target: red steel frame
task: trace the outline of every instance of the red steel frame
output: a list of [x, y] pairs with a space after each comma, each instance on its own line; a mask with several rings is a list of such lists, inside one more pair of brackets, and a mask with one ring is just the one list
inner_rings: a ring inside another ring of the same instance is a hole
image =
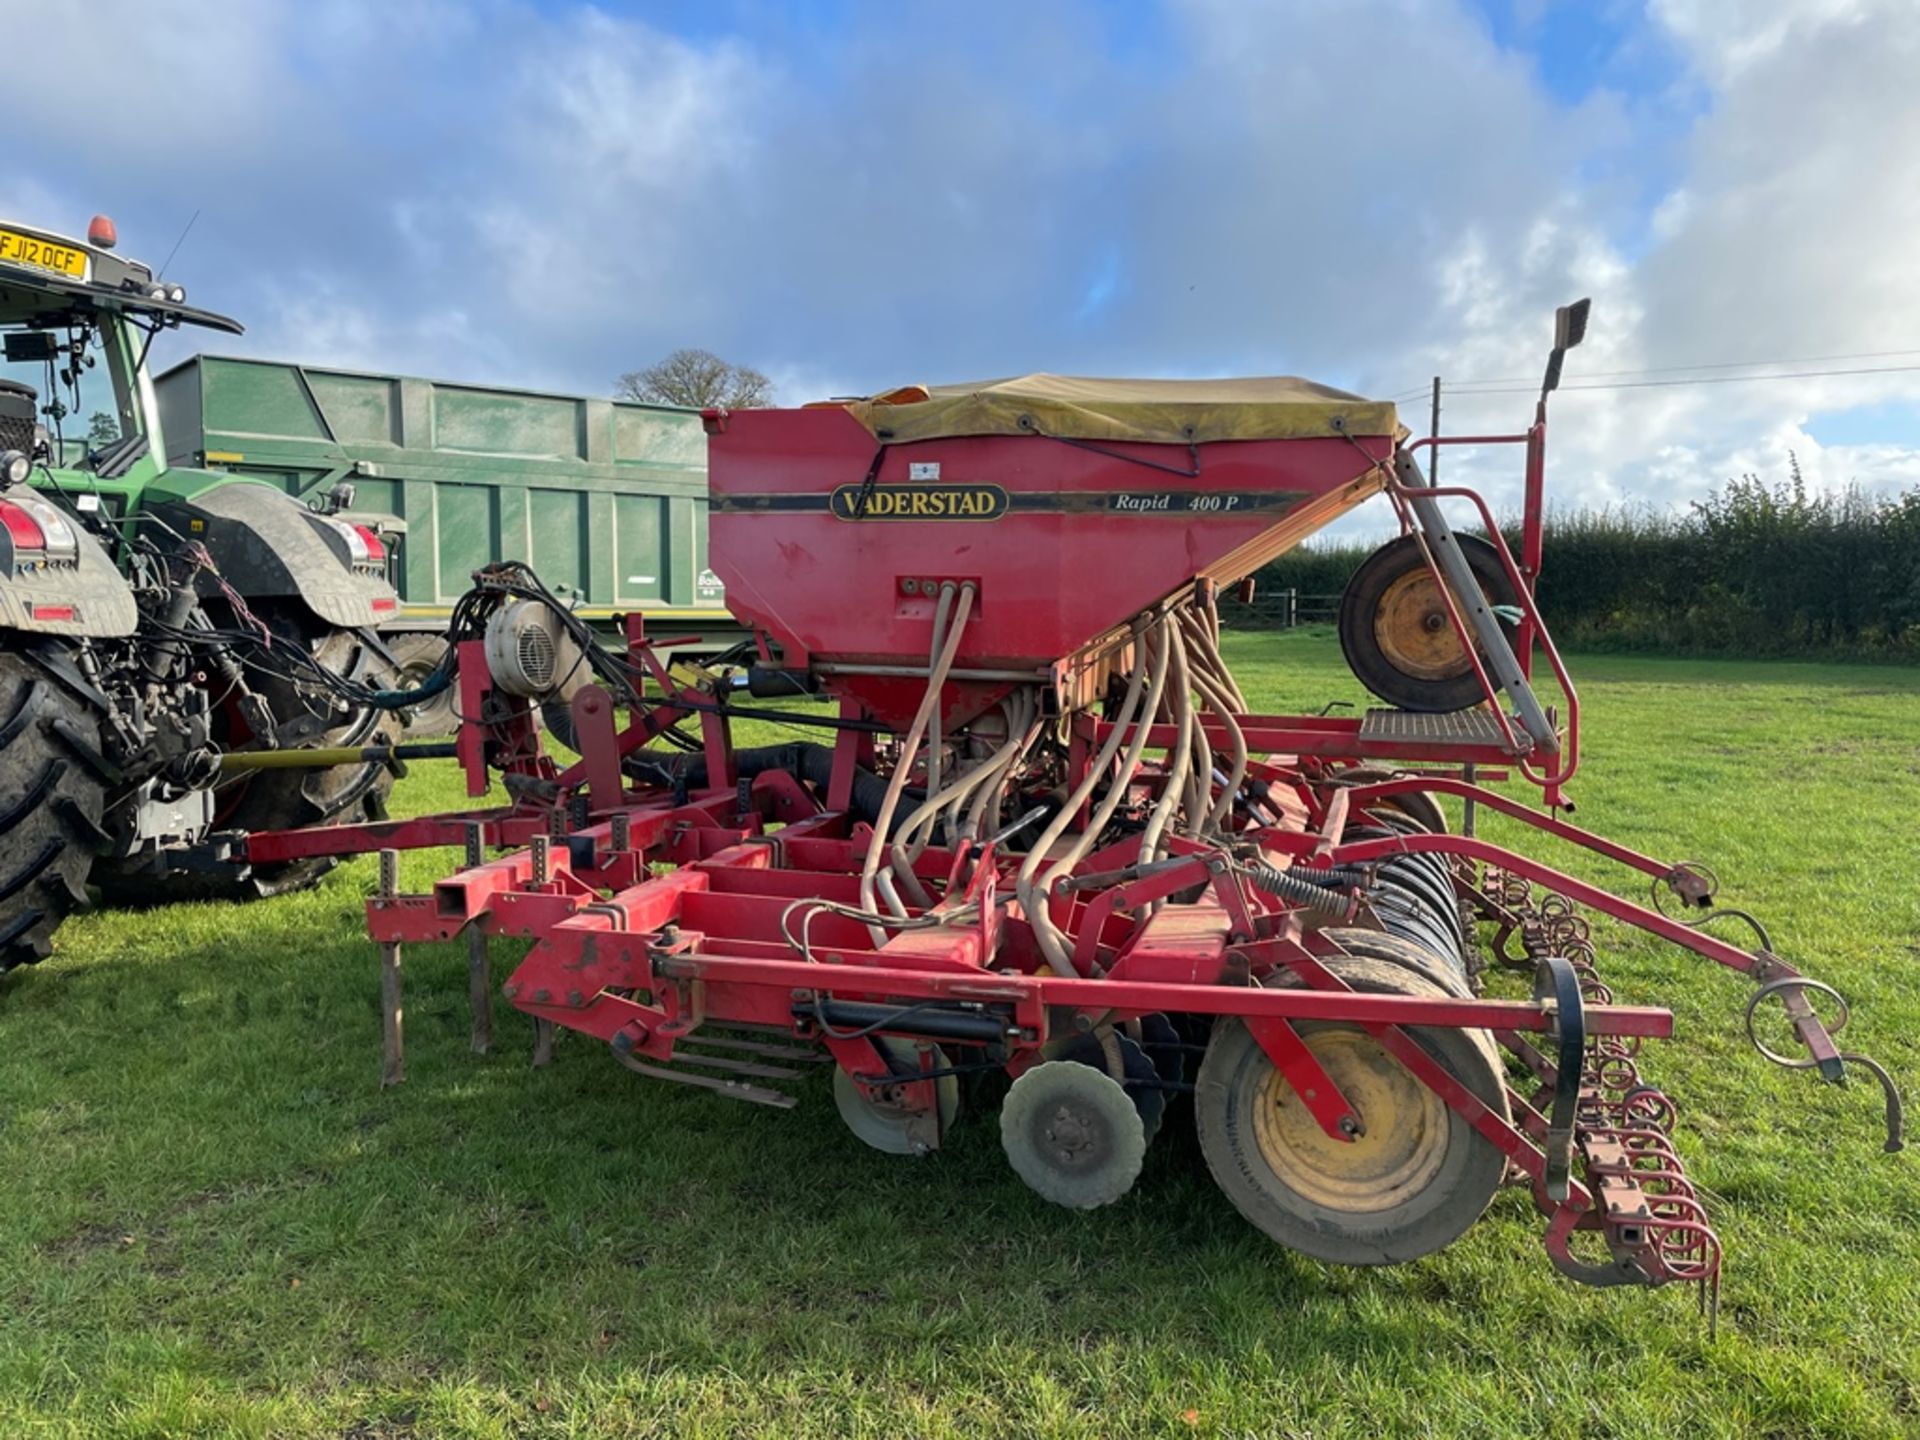
[[[1498, 1115], [1435, 1061], [1416, 1032], [1449, 1027], [1487, 1030], [1526, 1055], [1525, 1037], [1555, 1032], [1562, 1017], [1538, 1001], [1352, 994], [1321, 960], [1339, 949], [1302, 925], [1299, 914], [1243, 890], [1218, 853], [1195, 846], [1180, 865], [1104, 890], [1094, 902], [1056, 901], [1083, 943], [1120, 909], [1135, 909], [1198, 884], [1212, 887], [1211, 925], [1163, 946], [1150, 924], [1121, 925], [1117, 944], [1081, 944], [1082, 974], [1052, 975], [993, 916], [900, 936], [876, 949], [854, 921], [824, 924], [803, 958], [781, 934], [780, 914], [811, 899], [851, 900], [865, 838], [842, 812], [821, 810], [769, 834], [766, 825], [786, 796], [756, 782], [744, 813], [736, 789], [706, 789], [682, 804], [658, 793], [638, 793], [555, 844], [544, 836], [522, 851], [457, 872], [425, 896], [381, 895], [369, 902], [369, 934], [385, 947], [470, 933], [525, 936], [535, 941], [502, 993], [534, 1019], [594, 1036], [623, 1056], [671, 1067], [683, 1042], [714, 1024], [776, 1029], [822, 1044], [845, 1070], [878, 1083], [888, 1066], [869, 1038], [840, 1039], [812, 1018], [817, 1002], [962, 1006], [995, 1016], [1008, 1070], [1018, 1073], [1074, 1025], [1167, 1013], [1239, 1016], [1333, 1136], [1360, 1120], [1292, 1028], [1294, 1022], [1335, 1019], [1360, 1023], [1527, 1176], [1548, 1219], [1547, 1246], [1557, 1265], [1581, 1280], [1710, 1280], [1712, 1268], [1697, 1252], [1718, 1247], [1696, 1205], [1651, 1227], [1637, 1183], [1665, 1171], [1639, 1164], [1623, 1144], [1665, 1146], [1637, 1125], [1589, 1126], [1585, 1142], [1617, 1168], [1607, 1195], [1576, 1179], [1549, 1196], [1549, 1122], [1535, 1101], [1511, 1091], [1512, 1118]], [[1481, 839], [1447, 834], [1345, 842], [1345, 823], [1412, 789], [1469, 799], [1683, 890], [1690, 871], [1629, 850], [1479, 786], [1433, 773], [1332, 791], [1302, 770], [1269, 762], [1261, 774], [1316, 800], [1318, 830], [1261, 830], [1262, 847], [1316, 865], [1357, 865], [1394, 853], [1432, 852], [1499, 866], [1731, 967], [1777, 980], [1795, 973], [1772, 956], [1747, 952]], [[1584, 1034], [1598, 1041], [1668, 1037], [1673, 1019], [1667, 1009], [1604, 1003], [1585, 1007]], [[1574, 1258], [1570, 1237], [1585, 1228], [1604, 1231], [1617, 1259], [1610, 1268]], [[1837, 1053], [1809, 1008], [1794, 1023], [1816, 1057]], [[955, 870], [956, 855], [930, 847], [915, 869], [932, 880]], [[1300, 717], [1247, 717], [1248, 734], [1296, 729]], [[1111, 851], [1088, 858], [1083, 874], [1125, 867], [1131, 857]], [[1257, 981], [1283, 969], [1307, 981], [1306, 988], [1261, 988]], [[1004, 877], [990, 852], [976, 875], [975, 894]], [[933, 1105], [930, 1084], [906, 1085], [908, 1101]], [[649, 879], [649, 860], [678, 866]]]
[[[421, 897], [382, 893], [369, 902], [369, 934], [392, 954], [405, 942], [513, 934], [534, 942], [501, 993], [534, 1020], [590, 1034], [630, 1061], [671, 1068], [684, 1042], [715, 1024], [779, 1030], [821, 1044], [848, 1072], [878, 1085], [889, 1067], [870, 1037], [840, 1038], [815, 1018], [823, 1002], [956, 1007], [993, 1018], [1007, 1068], [1017, 1074], [1071, 1027], [1170, 1012], [1241, 1017], [1330, 1136], [1364, 1123], [1292, 1029], [1295, 1022], [1334, 1019], [1360, 1023], [1527, 1176], [1549, 1221], [1545, 1242], [1557, 1266], [1583, 1281], [1711, 1279], [1718, 1250], [1695, 1201], [1673, 1200], [1653, 1226], [1640, 1181], [1666, 1175], [1671, 1146], [1636, 1123], [1605, 1124], [1604, 1101], [1589, 1087], [1583, 1151], [1602, 1188], [1572, 1179], [1551, 1195], [1549, 1123], [1538, 1101], [1510, 1091], [1511, 1119], [1498, 1114], [1451, 1076], [1419, 1042], [1418, 1031], [1452, 1027], [1491, 1031], [1519, 1055], [1539, 1057], [1525, 1037], [1555, 1033], [1563, 1017], [1538, 1000], [1355, 994], [1321, 961], [1336, 950], [1294, 911], [1241, 885], [1224, 853], [1189, 844], [1179, 863], [1102, 889], [1090, 900], [1056, 896], [1056, 913], [1076, 939], [1077, 976], [1053, 975], [990, 902], [1009, 865], [985, 850], [965, 900], [986, 900], [977, 917], [873, 946], [862, 925], [827, 915], [802, 956], [783, 932], [784, 918], [811, 900], [851, 901], [867, 834], [841, 810], [828, 810], [782, 773], [765, 773], [743, 790], [731, 782], [724, 716], [704, 715], [709, 762], [726, 782], [679, 798], [655, 788], [609, 790], [620, 759], [699, 699], [673, 687], [635, 626], [632, 653], [669, 688], [668, 699], [616, 737], [607, 723], [581, 725], [582, 761], [557, 776], [593, 787], [588, 814], [535, 805], [332, 831], [254, 837], [268, 854], [445, 844], [474, 834], [513, 853], [466, 866]], [[1318, 717], [1245, 715], [1238, 720], [1251, 748], [1284, 752], [1254, 767], [1258, 778], [1296, 793], [1307, 818], [1301, 828], [1249, 829], [1263, 850], [1309, 868], [1364, 865], [1396, 853], [1432, 853], [1502, 869], [1767, 983], [1796, 977], [1792, 969], [1473, 835], [1424, 834], [1348, 841], [1346, 826], [1413, 790], [1471, 801], [1690, 895], [1695, 872], [1622, 846], [1437, 768], [1512, 756], [1362, 745], [1355, 722]], [[1670, 1036], [1669, 1010], [1602, 1002], [1584, 1008], [1584, 1034], [1600, 1044]], [[1208, 888], [1206, 925], [1166, 943], [1131, 914], [1197, 884]], [[1780, 992], [1808, 1053], [1823, 1066], [1838, 1065], [1838, 1049], [1799, 988]], [[1338, 783], [1347, 762], [1365, 759], [1423, 763], [1422, 773], [1352, 787]], [[1579, 1230], [1602, 1230], [1615, 1260], [1600, 1267], [1573, 1256], [1570, 1238]], [[915, 865], [931, 881], [959, 874], [964, 856], [934, 846]], [[1123, 874], [1134, 858], [1121, 847], [1088, 858], [1081, 875]], [[930, 1082], [902, 1085], [903, 1104], [935, 1106]], [[1074, 734], [1091, 748], [1110, 727], [1082, 714]], [[1282, 970], [1306, 980], [1305, 988], [1261, 988], [1259, 980]], [[576, 717], [589, 722], [606, 698], [590, 689], [576, 701]], [[469, 714], [500, 701], [480, 685]], [[508, 744], [520, 716], [509, 705]], [[1150, 747], [1172, 738], [1155, 727]]]

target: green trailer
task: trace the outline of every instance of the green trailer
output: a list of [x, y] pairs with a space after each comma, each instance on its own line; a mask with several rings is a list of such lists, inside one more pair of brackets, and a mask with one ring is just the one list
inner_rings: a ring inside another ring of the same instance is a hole
[[[658, 638], [691, 637], [679, 654], [713, 653], [745, 637], [724, 606], [724, 589], [707, 564], [706, 440], [697, 410], [223, 356], [201, 355], [173, 367], [155, 381], [169, 461], [265, 480], [301, 500], [317, 502], [344, 483], [353, 487], [349, 508], [391, 538], [390, 573], [403, 603], [384, 633], [437, 638], [474, 568], [497, 559], [524, 559], [586, 618], [610, 626], [615, 616], [638, 610]], [[410, 660], [427, 647], [408, 643]]]

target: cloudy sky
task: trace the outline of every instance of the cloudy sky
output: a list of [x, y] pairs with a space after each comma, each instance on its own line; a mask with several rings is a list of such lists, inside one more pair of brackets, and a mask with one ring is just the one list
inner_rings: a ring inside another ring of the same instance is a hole
[[[1567, 373], [1570, 387], [1556, 407], [1554, 490], [1565, 503], [1678, 503], [1741, 471], [1784, 477], [1789, 450], [1817, 485], [1920, 483], [1920, 7], [1911, 0], [1088, 0], [875, 0], [692, 0], [586, 5], [563, 0], [93, 0], [35, 10], [33, 64], [16, 67], [4, 103], [15, 151], [0, 181], [0, 212], [77, 232], [96, 209], [116, 216], [125, 250], [158, 263], [197, 212], [170, 276], [250, 326], [234, 352], [586, 393], [680, 345], [700, 345], [769, 371], [787, 403], [901, 383], [1025, 372], [1179, 375], [1293, 373], [1410, 401], [1436, 372], [1457, 385], [1444, 424], [1456, 431], [1523, 425], [1538, 375], [1554, 304], [1592, 294], [1595, 325]], [[1708, 385], [1748, 361], [1778, 372], [1873, 371]], [[1509, 496], [1507, 456], [1456, 466]]]

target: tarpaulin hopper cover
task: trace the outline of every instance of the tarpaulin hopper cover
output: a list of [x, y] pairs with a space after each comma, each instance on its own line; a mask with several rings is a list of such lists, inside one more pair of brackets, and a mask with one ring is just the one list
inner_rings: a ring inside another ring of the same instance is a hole
[[848, 411], [881, 441], [902, 443], [950, 437], [1037, 434], [1084, 440], [1176, 444], [1320, 437], [1403, 435], [1394, 406], [1296, 377], [1267, 377], [1199, 380], [1086, 378], [1041, 373], [990, 381], [907, 387], [845, 404]]

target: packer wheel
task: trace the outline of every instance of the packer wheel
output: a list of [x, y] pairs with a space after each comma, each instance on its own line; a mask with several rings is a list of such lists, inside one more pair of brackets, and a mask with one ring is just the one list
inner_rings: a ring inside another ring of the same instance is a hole
[[[1123, 1085], [1141, 1118], [1145, 1138], [1150, 1144], [1163, 1124], [1168, 1094], [1160, 1085], [1162, 1077], [1154, 1061], [1143, 1047], [1130, 1036], [1115, 1031], [1114, 1038], [1121, 1057], [1121, 1067], [1125, 1077]], [[1054, 1059], [1069, 1060], [1096, 1068], [1111, 1076], [1111, 1069], [1102, 1043], [1096, 1035], [1077, 1036], [1070, 1044], [1053, 1055]]]
[[1053, 1060], [1039, 1063], [1015, 1079], [1003, 1104], [1000, 1123], [1003, 1146], [1016, 1173], [1043, 1198], [1071, 1208], [1092, 1209], [1117, 1201], [1134, 1185], [1143, 1164], [1147, 1137], [1140, 1115], [1125, 1089], [1103, 1070], [1072, 1060]]
[[[1461, 1235], [1483, 1211], [1504, 1178], [1505, 1157], [1397, 1061], [1364, 1028], [1342, 1022], [1300, 1022], [1299, 1035], [1359, 1113], [1365, 1133], [1349, 1143], [1324, 1133], [1242, 1022], [1228, 1018], [1218, 1023], [1201, 1065], [1194, 1102], [1201, 1148], [1216, 1182], [1247, 1220], [1282, 1244], [1325, 1262], [1360, 1265], [1402, 1263], [1437, 1251]], [[1483, 1032], [1430, 1028], [1410, 1032], [1438, 1062], [1501, 1117], [1508, 1114], [1503, 1076], [1490, 1038]], [[1359, 992], [1443, 997], [1447, 989], [1400, 965], [1357, 956], [1331, 962], [1348, 985]]]
[[[1468, 655], [1449, 617], [1445, 600], [1415, 536], [1400, 537], [1375, 551], [1354, 573], [1342, 597], [1339, 618], [1340, 641], [1351, 670], [1367, 689], [1391, 706], [1417, 712], [1451, 712], [1473, 707], [1485, 698]], [[1494, 606], [1517, 606], [1518, 600], [1493, 545], [1468, 535], [1457, 535], [1456, 541], [1478, 580], [1485, 601]]]
[[1152, 1061], [1159, 1080], [1168, 1085], [1179, 1086], [1185, 1079], [1185, 1056], [1182, 1048], [1183, 1040], [1173, 1021], [1164, 1014], [1155, 1013], [1144, 1016], [1141, 1022], [1142, 1030], [1141, 1045]]
[[1358, 959], [1397, 967], [1439, 987], [1455, 998], [1470, 999], [1474, 991], [1461, 967], [1446, 955], [1435, 951], [1430, 947], [1387, 932], [1356, 928], [1339, 927], [1326, 929], [1323, 934]]
[[[844, 1069], [835, 1068], [833, 1079], [835, 1103], [848, 1128], [863, 1142], [884, 1153], [902, 1155], [930, 1153], [953, 1124], [959, 1108], [959, 1077], [947, 1074], [933, 1081], [939, 1117], [937, 1131], [927, 1113], [904, 1107], [889, 1086], [876, 1093], [863, 1090]], [[922, 1068], [918, 1048], [913, 1042], [890, 1036], [876, 1036], [872, 1040], [892, 1071], [907, 1079]], [[930, 1068], [947, 1069], [950, 1063], [943, 1049], [933, 1047]]]

